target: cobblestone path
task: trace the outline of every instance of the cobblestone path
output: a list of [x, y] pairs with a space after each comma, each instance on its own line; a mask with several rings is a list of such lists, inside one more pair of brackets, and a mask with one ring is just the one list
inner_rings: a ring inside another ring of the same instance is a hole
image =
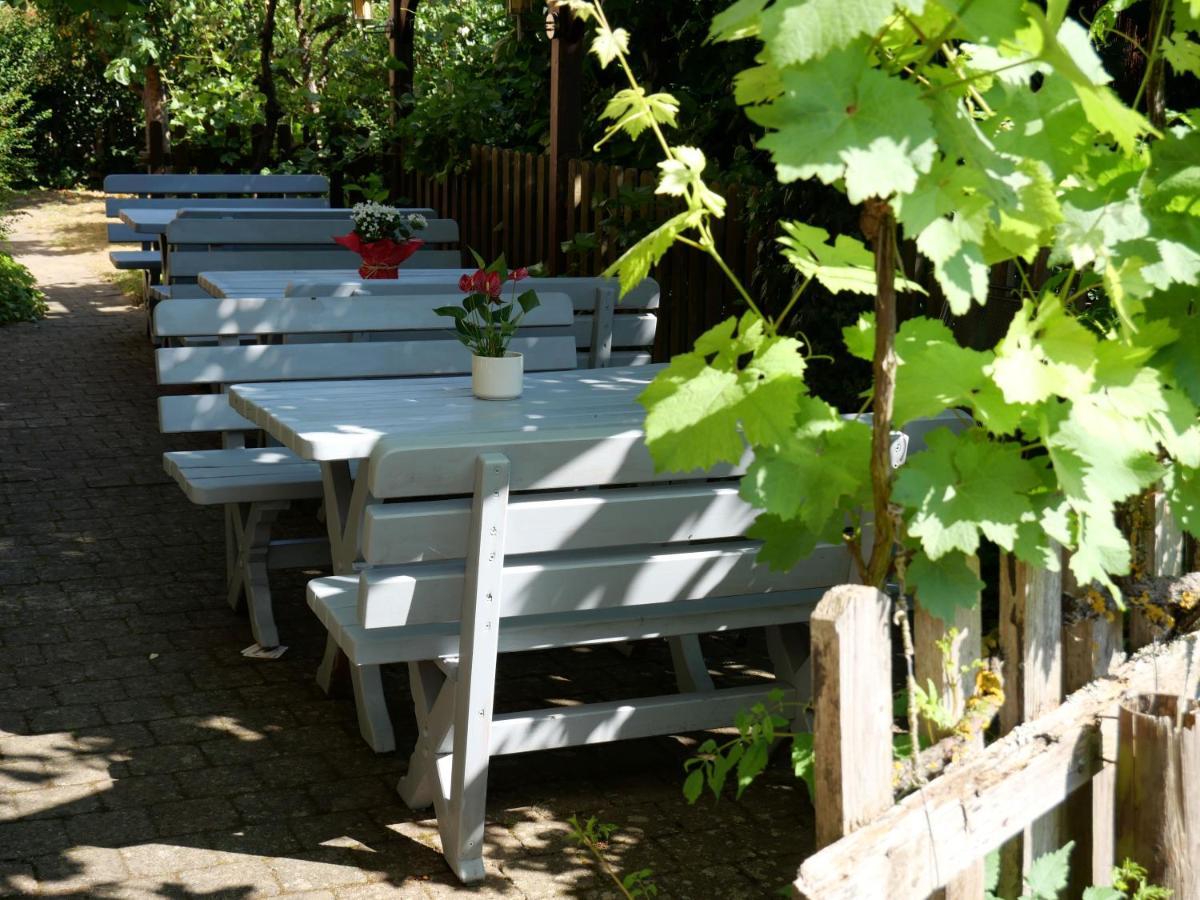
[[[359, 738], [350, 697], [325, 698], [313, 681], [323, 633], [303, 602], [304, 575], [277, 578], [276, 603], [289, 652], [279, 661], [247, 661], [239, 652], [251, 641], [247, 621], [224, 604], [221, 512], [191, 506], [161, 471], [160, 453], [187, 445], [157, 433], [153, 362], [143, 315], [108, 282], [99, 197], [61, 194], [35, 198], [12, 232], [12, 251], [33, 270], [52, 304], [44, 322], [0, 329], [0, 894], [112, 898], [379, 897], [499, 896], [514, 898], [614, 896], [581, 851], [569, 844], [565, 819], [576, 813], [622, 826], [607, 853], [621, 870], [653, 867], [664, 897], [768, 897], [789, 880], [812, 843], [809, 805], [786, 771], [774, 771], [740, 803], [686, 805], [680, 793], [681, 765], [692, 742], [667, 738], [494, 761], [490, 780], [487, 883], [470, 892], [453, 881], [439, 854], [434, 823], [400, 803], [394, 789], [414, 733], [403, 671], [388, 673], [402, 751], [377, 757]], [[590, 698], [595, 686], [652, 693], [670, 688], [663, 648], [644, 643], [628, 659], [609, 649], [522, 655], [501, 665], [502, 705]]]

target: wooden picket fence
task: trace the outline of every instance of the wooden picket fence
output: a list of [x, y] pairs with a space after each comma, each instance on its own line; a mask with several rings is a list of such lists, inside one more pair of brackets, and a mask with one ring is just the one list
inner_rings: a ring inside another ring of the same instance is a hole
[[[890, 661], [893, 657], [889, 598], [873, 588], [846, 585], [828, 592], [811, 619], [814, 686], [815, 809], [818, 852], [802, 863], [793, 896], [825, 900], [903, 900], [934, 896], [954, 900], [983, 900], [983, 857], [1001, 849], [1001, 896], [1017, 896], [1032, 860], [1073, 840], [1071, 883], [1062, 897], [1079, 897], [1087, 885], [1108, 884], [1112, 866], [1127, 854], [1163, 878], [1163, 851], [1151, 849], [1141, 823], [1128, 820], [1135, 796], [1151, 791], [1127, 769], [1117, 770], [1137, 755], [1118, 750], [1118, 719], [1125, 742], [1129, 712], [1122, 704], [1135, 695], [1195, 696], [1200, 665], [1200, 633], [1161, 643], [1156, 624], [1136, 609], [1129, 615], [1127, 640], [1121, 617], [1090, 616], [1063, 622], [1063, 576], [1002, 557], [1000, 565], [1000, 638], [1004, 679], [1000, 729], [1005, 736], [986, 748], [976, 735], [949, 769], [897, 803], [893, 798], [899, 770], [893, 760]], [[914, 644], [918, 682], [929, 680], [947, 697], [962, 674], [948, 673], [936, 641], [952, 624], [963, 632], [962, 661], [979, 654], [979, 605], [949, 624], [915, 610]], [[1149, 571], [1162, 576], [1180, 574], [1184, 542], [1159, 502], [1155, 520], [1134, 544]], [[1146, 650], [1125, 661], [1126, 645]], [[1200, 848], [1200, 835], [1186, 836]]]
[[[549, 156], [475, 145], [471, 151], [468, 170], [442, 178], [407, 172], [399, 193], [414, 205], [431, 207], [460, 224], [463, 246], [473, 248], [489, 261], [503, 251], [512, 266], [542, 261], [553, 266], [556, 245], [579, 234], [594, 234], [594, 248], [568, 255], [556, 274], [597, 275], [621, 254], [613, 228], [641, 223], [647, 229], [680, 209], [676, 200], [652, 195], [657, 178], [655, 173], [581, 160], [570, 160], [567, 171], [567, 217], [559, 235], [550, 234], [551, 174]], [[676, 245], [650, 273], [663, 287], [654, 357], [659, 361], [689, 349], [698, 335], [737, 310], [734, 291], [716, 265], [694, 249]], [[722, 189], [728, 203], [726, 216], [716, 224], [714, 236], [724, 258], [738, 277], [748, 285], [755, 269], [758, 239], [746, 229], [744, 199], [738, 189]], [[623, 189], [644, 189], [647, 204], [615, 206], [613, 202]]]

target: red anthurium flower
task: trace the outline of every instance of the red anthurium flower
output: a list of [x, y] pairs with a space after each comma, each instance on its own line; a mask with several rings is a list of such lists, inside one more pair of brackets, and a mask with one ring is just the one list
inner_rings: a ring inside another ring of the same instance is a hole
[[486, 292], [487, 274], [483, 269], [478, 269], [471, 277], [471, 286], [473, 291], [480, 293]]
[[519, 281], [529, 276], [529, 272], [527, 267], [519, 267], [510, 274], [513, 281]]
[[471, 276], [465, 274], [460, 277], [458, 286], [461, 292], [470, 293], [472, 290], [472, 283]]
[[496, 299], [500, 297], [502, 282], [501, 276], [497, 272], [487, 273], [486, 280], [486, 291], [491, 298]]

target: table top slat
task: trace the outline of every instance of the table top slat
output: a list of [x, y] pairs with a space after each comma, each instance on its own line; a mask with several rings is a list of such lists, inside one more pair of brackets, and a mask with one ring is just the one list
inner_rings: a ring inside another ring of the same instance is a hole
[[353, 460], [368, 457], [378, 440], [386, 434], [434, 452], [437, 446], [462, 446], [478, 439], [484, 446], [498, 435], [514, 433], [560, 435], [583, 429], [616, 435], [642, 429], [645, 411], [636, 399], [663, 366], [658, 365], [621, 369], [599, 369], [527, 374], [522, 398], [506, 401], [483, 401], [472, 397], [469, 377], [359, 380], [234, 385], [229, 392], [230, 406], [303, 458], [321, 461]]

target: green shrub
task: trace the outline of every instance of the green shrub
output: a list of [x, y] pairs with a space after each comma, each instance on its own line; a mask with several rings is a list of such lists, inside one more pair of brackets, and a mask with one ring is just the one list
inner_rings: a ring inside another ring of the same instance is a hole
[[9, 255], [0, 251], [0, 325], [26, 321], [35, 321], [45, 316], [46, 306], [43, 294], [36, 288], [34, 278], [28, 270]]

